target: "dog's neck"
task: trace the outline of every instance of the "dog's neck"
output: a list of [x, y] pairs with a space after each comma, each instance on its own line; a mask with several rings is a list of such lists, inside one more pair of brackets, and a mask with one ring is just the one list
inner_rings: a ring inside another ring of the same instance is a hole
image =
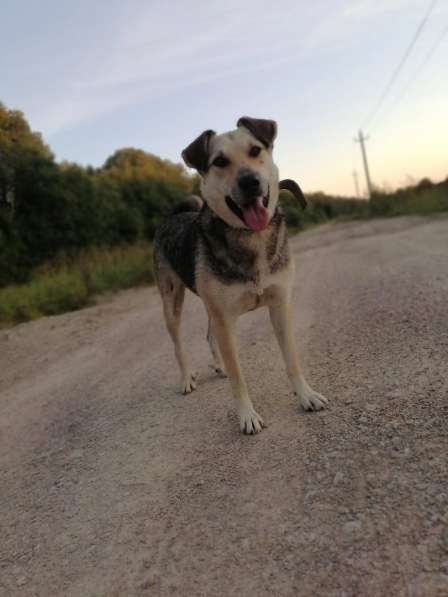
[[290, 257], [289, 252], [285, 219], [281, 209], [277, 207], [269, 224], [263, 232], [254, 232], [248, 229], [232, 227], [216, 215], [205, 203], [198, 220], [207, 258], [209, 264], [221, 277], [229, 282], [251, 282], [257, 285], [264, 276], [274, 273], [287, 266]]

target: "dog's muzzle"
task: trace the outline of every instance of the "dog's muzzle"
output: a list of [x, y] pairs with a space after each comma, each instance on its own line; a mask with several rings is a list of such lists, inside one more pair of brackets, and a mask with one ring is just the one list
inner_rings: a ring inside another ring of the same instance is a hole
[[260, 194], [256, 196], [248, 197], [247, 196], [243, 198], [240, 204], [234, 201], [230, 195], [225, 196], [226, 203], [229, 208], [237, 217], [241, 219], [246, 226], [254, 232], [258, 232], [266, 228], [270, 219], [268, 209], [270, 195], [270, 191], [268, 187], [268, 192], [266, 196]]

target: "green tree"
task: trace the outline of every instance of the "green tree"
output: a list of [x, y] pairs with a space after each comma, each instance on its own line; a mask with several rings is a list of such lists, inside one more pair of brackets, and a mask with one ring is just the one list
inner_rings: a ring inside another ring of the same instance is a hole
[[58, 164], [38, 133], [32, 132], [22, 112], [7, 109], [0, 103], [0, 285], [25, 281], [35, 267], [46, 261], [57, 259], [61, 254], [73, 255], [88, 246], [111, 246], [138, 241], [143, 238], [151, 239], [160, 220], [171, 208], [174, 203], [198, 188], [198, 178], [190, 176], [182, 165], [173, 163], [139, 149], [127, 148], [116, 151], [101, 168], [84, 167], [68, 162]]
[[164, 160], [152, 154], [139, 149], [131, 148], [124, 148], [118, 150], [106, 160], [103, 169], [109, 172], [109, 174], [120, 181], [139, 180], [153, 180], [162, 181], [173, 184], [183, 189], [187, 192], [191, 192], [195, 180], [189, 175], [184, 167], [180, 164], [176, 164], [168, 160]]
[[52, 155], [49, 149], [43, 142], [39, 133], [32, 132], [22, 112], [15, 110], [9, 110], [0, 102], [0, 206], [13, 206], [15, 198], [15, 193], [19, 171], [36, 158], [52, 159]]

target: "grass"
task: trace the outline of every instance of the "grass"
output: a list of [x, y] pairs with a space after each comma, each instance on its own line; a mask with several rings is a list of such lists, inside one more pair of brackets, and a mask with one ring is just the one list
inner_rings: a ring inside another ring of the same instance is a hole
[[282, 201], [288, 224], [292, 230], [299, 231], [313, 225], [336, 219], [349, 220], [377, 217], [390, 217], [402, 215], [425, 215], [439, 213], [448, 211], [448, 182], [428, 187], [418, 186], [399, 190], [393, 193], [388, 193], [376, 191], [370, 201], [354, 199], [337, 198], [329, 197], [321, 193], [308, 195], [308, 205], [306, 210], [302, 211], [299, 205], [286, 194], [282, 195]]
[[415, 214], [427, 215], [431, 213], [444, 212], [448, 211], [448, 190], [446, 186], [441, 185], [430, 188], [423, 189], [416, 187], [409, 189], [400, 190], [392, 195], [381, 193], [377, 193], [373, 196], [370, 207], [370, 216], [393, 216]]
[[[94, 248], [83, 251], [73, 258], [61, 257], [52, 263], [36, 270], [29, 283], [0, 289], [0, 325], [9, 325], [37, 318], [44, 315], [52, 315], [80, 308], [93, 303], [94, 294], [150, 283], [153, 279], [151, 248], [149, 242], [132, 245], [106, 249]], [[413, 187], [399, 190], [393, 193], [376, 192], [371, 201], [329, 197], [320, 193], [310, 195], [307, 209], [303, 211], [287, 193], [282, 195], [282, 202], [291, 231], [296, 232], [317, 224], [336, 219], [349, 220], [374, 217], [386, 217], [410, 214], [428, 214], [448, 211], [448, 182], [437, 185]]]
[[82, 252], [75, 258], [61, 257], [54, 262], [36, 270], [30, 282], [24, 285], [12, 286], [0, 289], [0, 324], [15, 324], [37, 318], [44, 315], [52, 315], [81, 308], [93, 302], [93, 295], [111, 290], [116, 290], [153, 282], [151, 247], [147, 242], [134, 245], [107, 249], [93, 248]]

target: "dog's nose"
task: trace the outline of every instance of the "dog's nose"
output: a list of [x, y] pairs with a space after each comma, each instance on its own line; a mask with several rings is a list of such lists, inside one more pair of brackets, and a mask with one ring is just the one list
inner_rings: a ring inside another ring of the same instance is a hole
[[247, 195], [258, 195], [261, 189], [260, 184], [260, 180], [255, 174], [251, 173], [245, 173], [238, 178], [238, 184], [241, 190]]

